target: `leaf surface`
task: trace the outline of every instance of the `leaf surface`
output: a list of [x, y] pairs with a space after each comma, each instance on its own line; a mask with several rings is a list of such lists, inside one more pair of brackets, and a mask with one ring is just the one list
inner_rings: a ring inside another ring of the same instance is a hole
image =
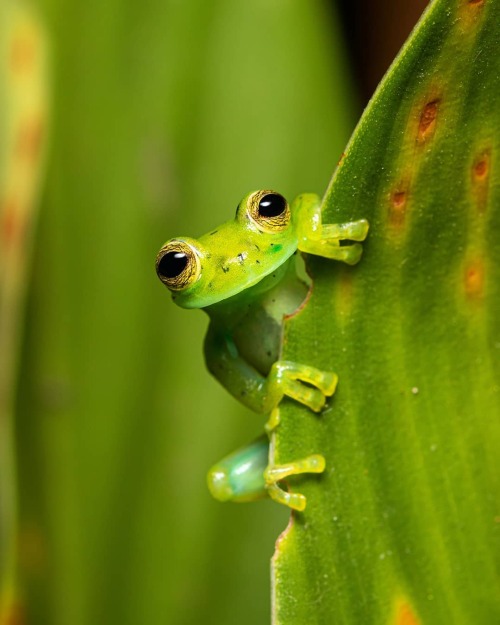
[[29, 6], [5, 0], [0, 3], [0, 282], [0, 623], [10, 623], [17, 618], [19, 595], [16, 579], [17, 567], [16, 539], [17, 535], [17, 499], [15, 444], [14, 436], [15, 386], [23, 327], [23, 316], [28, 272], [38, 205], [48, 131], [49, 104], [47, 42], [42, 22], [37, 13]]
[[350, 268], [324, 260], [308, 259], [314, 282], [310, 302], [287, 323], [283, 357], [338, 372], [340, 386], [320, 418], [290, 402], [284, 406], [282, 423], [275, 436], [277, 461], [284, 462], [313, 453], [324, 453], [328, 465], [325, 475], [290, 482], [291, 488], [308, 496], [307, 510], [294, 516], [279, 540], [273, 563], [274, 589], [273, 622], [280, 625], [371, 623], [408, 624], [490, 624], [500, 620], [499, 567], [500, 333], [500, 2], [494, 1], [435, 0], [429, 7], [365, 111], [324, 199], [324, 222], [340, 222], [366, 217], [371, 225], [360, 265]]

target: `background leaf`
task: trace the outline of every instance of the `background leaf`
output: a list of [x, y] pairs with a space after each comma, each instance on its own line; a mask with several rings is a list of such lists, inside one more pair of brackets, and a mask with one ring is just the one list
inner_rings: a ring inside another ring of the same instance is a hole
[[435, 0], [381, 85], [359, 125], [325, 198], [325, 222], [367, 218], [372, 226], [360, 266], [350, 268], [311, 259], [315, 285], [308, 305], [288, 323], [284, 357], [337, 371], [340, 385], [329, 407], [319, 419], [290, 402], [284, 408], [283, 422], [275, 436], [279, 462], [318, 451], [326, 455], [328, 468], [325, 476], [300, 481], [295, 488], [309, 497], [305, 514], [297, 514], [280, 540], [274, 562], [274, 622], [285, 625], [324, 623], [491, 623], [500, 620], [498, 565], [500, 404], [499, 359], [500, 338], [499, 243], [500, 172], [498, 162], [500, 150], [500, 3], [491, 1]]
[[16, 458], [14, 436], [14, 407], [15, 385], [23, 326], [23, 315], [28, 271], [37, 212], [43, 166], [48, 124], [49, 94], [47, 75], [47, 45], [45, 33], [37, 13], [22, 3], [0, 2], [0, 623], [12, 623], [17, 617], [17, 502]]
[[21, 498], [20, 563], [27, 621], [39, 624], [234, 623], [268, 622], [269, 616], [269, 562], [276, 534], [286, 523], [286, 511], [268, 502], [253, 506], [223, 506], [211, 499], [205, 485], [205, 472], [219, 457], [261, 433], [263, 420], [242, 409], [205, 371], [201, 350], [206, 321], [200, 313], [177, 309], [154, 274], [154, 258], [163, 241], [176, 234], [198, 235], [229, 217], [240, 198], [251, 189], [271, 186], [290, 196], [306, 189], [322, 189], [349, 135], [353, 107], [334, 20], [319, 1], [304, 3], [169, 1], [117, 2], [43, 0], [40, 4], [51, 43], [53, 110], [49, 168], [31, 280], [27, 330], [20, 375], [17, 422]]

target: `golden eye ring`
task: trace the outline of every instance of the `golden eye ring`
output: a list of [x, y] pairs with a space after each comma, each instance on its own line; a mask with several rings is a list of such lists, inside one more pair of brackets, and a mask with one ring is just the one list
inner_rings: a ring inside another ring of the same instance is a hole
[[184, 290], [195, 282], [200, 275], [201, 269], [199, 257], [194, 248], [184, 241], [173, 239], [165, 244], [160, 250], [156, 258], [156, 271], [159, 278], [171, 291], [180, 291]]
[[287, 201], [283, 196], [276, 192], [271, 190], [261, 190], [253, 193], [248, 197], [247, 204], [247, 214], [260, 230], [270, 233], [279, 232], [285, 230], [288, 226], [290, 222], [290, 208]]

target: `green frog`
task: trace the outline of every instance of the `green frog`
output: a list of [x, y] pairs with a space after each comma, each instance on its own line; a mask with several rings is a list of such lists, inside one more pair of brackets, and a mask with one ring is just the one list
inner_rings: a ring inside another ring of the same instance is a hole
[[306, 503], [305, 495], [286, 491], [279, 484], [287, 477], [304, 473], [322, 473], [325, 467], [324, 457], [317, 453], [286, 464], [277, 465], [269, 461], [269, 436], [279, 425], [279, 405], [284, 396], [299, 402], [315, 412], [320, 412], [336, 388], [337, 375], [330, 371], [322, 371], [310, 365], [280, 359], [284, 318], [298, 309], [307, 296], [308, 286], [298, 278], [294, 256], [298, 251], [344, 262], [353, 266], [360, 260], [362, 249], [360, 242], [367, 237], [368, 225], [366, 219], [338, 224], [322, 224], [320, 198], [314, 194], [301, 194], [290, 205], [283, 196], [273, 190], [258, 190], [246, 195], [239, 204], [234, 218], [198, 239], [182, 237], [172, 239], [163, 245], [156, 258], [157, 275], [171, 292], [174, 302], [183, 308], [201, 308], [209, 315], [210, 322], [204, 345], [206, 363], [209, 370], [233, 396], [254, 411], [269, 416], [266, 426], [267, 435], [225, 458], [211, 469], [208, 476], [209, 488], [214, 497], [223, 501], [250, 501], [267, 496], [296, 510], [304, 510]]

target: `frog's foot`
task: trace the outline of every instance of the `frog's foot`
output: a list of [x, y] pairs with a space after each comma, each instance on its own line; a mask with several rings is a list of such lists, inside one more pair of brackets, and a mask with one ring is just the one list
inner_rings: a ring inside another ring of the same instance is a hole
[[[273, 364], [269, 378], [271, 383], [279, 392], [281, 396], [285, 395], [307, 406], [315, 412], [320, 412], [325, 405], [326, 397], [333, 395], [337, 386], [338, 377], [335, 373], [321, 370], [314, 367], [290, 361], [278, 361]], [[274, 423], [272, 412], [269, 422]], [[279, 397], [274, 409], [279, 402]]]
[[318, 454], [314, 454], [305, 458], [285, 464], [279, 465], [269, 465], [264, 472], [264, 477], [268, 494], [272, 499], [293, 509], [299, 511], [303, 511], [306, 506], [306, 497], [299, 493], [291, 493], [282, 489], [277, 483], [287, 477], [307, 473], [322, 473], [325, 468], [325, 460], [323, 456]]
[[292, 210], [296, 216], [298, 239], [298, 249], [303, 252], [342, 261], [348, 264], [355, 264], [360, 260], [362, 249], [359, 244], [351, 244], [341, 245], [341, 241], [363, 241], [367, 236], [369, 225], [366, 219], [337, 224], [322, 224], [322, 203], [318, 195], [305, 193], [297, 197], [293, 205]]
[[357, 221], [340, 224], [325, 224], [320, 226], [316, 232], [300, 243], [299, 248], [304, 252], [344, 262], [349, 265], [353, 265], [360, 261], [362, 253], [362, 246], [358, 243], [345, 245], [341, 245], [340, 241], [362, 241], [366, 238], [368, 231], [368, 223], [365, 219]]
[[357, 243], [349, 245], [340, 246], [338, 242], [334, 242], [326, 240], [320, 240], [310, 245], [308, 251], [306, 252], [334, 260], [337, 260], [345, 263], [349, 265], [354, 265], [358, 263], [362, 255], [362, 246]]
[[368, 233], [369, 227], [368, 221], [364, 219], [361, 220], [339, 224], [322, 224], [321, 229], [321, 239], [335, 241], [349, 240], [356, 241], [364, 241]]

